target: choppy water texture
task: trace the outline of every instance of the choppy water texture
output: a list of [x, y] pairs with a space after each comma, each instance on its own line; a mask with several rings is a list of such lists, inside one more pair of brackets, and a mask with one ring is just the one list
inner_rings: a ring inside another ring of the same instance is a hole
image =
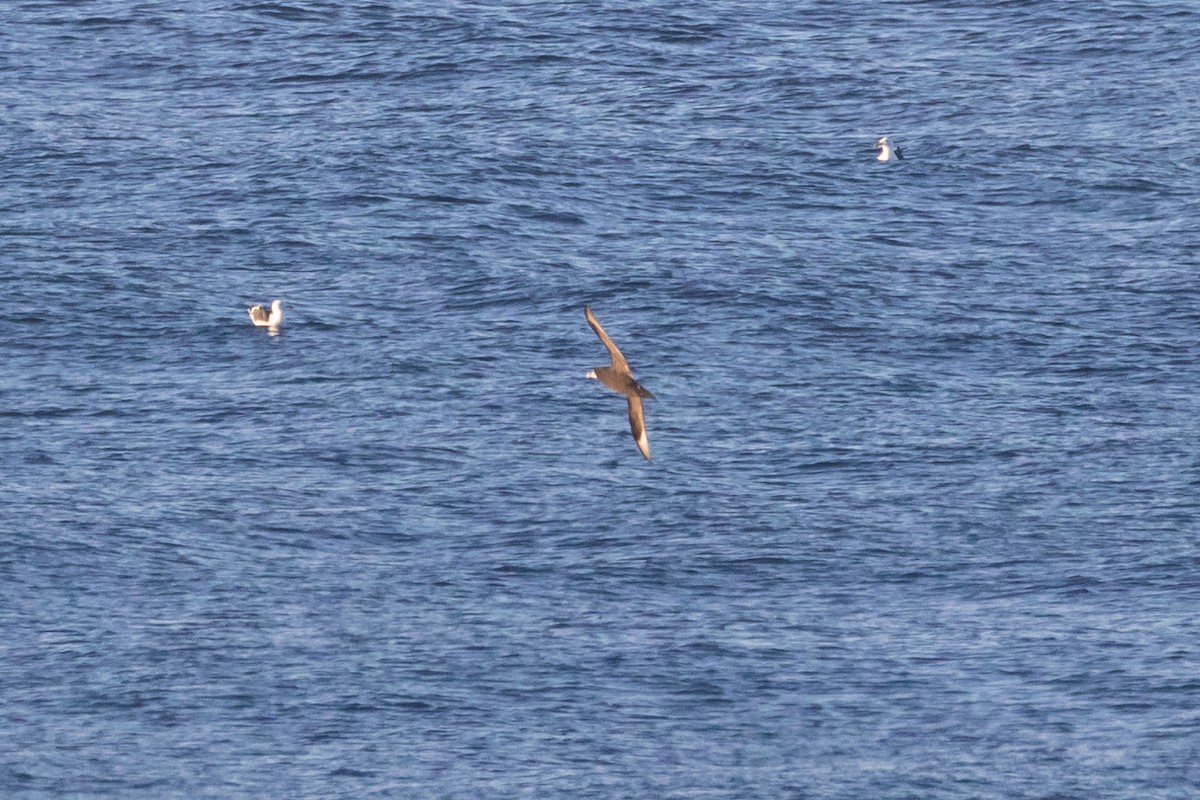
[[[1200, 512], [1197, 89], [1200, 84], [1200, 10], [1193, 2], [757, 3], [13, 2], [0, 8], [0, 791], [5, 797], [1194, 798], [1200, 790]], [[607, 357], [582, 317], [589, 302], [657, 400], [647, 406], [654, 463], [643, 462], [629, 435], [622, 398], [582, 376]], [[281, 336], [250, 327], [244, 307], [279, 296], [291, 305]], [[870, 144], [890, 133], [908, 158], [879, 165]]]

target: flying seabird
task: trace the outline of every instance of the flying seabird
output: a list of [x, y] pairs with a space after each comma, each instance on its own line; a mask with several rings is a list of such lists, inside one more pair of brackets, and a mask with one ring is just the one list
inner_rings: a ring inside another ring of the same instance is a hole
[[883, 136], [877, 140], [873, 146], [880, 151], [877, 156], [878, 161], [890, 161], [894, 155], [895, 159], [899, 160], [903, 160], [903, 155], [899, 147], [891, 144], [888, 136]]
[[585, 315], [588, 323], [595, 332], [610, 354], [611, 366], [596, 367], [584, 377], [598, 379], [605, 387], [626, 395], [631, 432], [641, 453], [649, 461], [651, 457], [645, 424], [642, 398], [654, 399], [654, 395], [635, 380], [625, 358], [594, 316], [589, 307], [585, 306]]
[[269, 314], [261, 305], [256, 305], [250, 306], [247, 310], [253, 325], [260, 327], [278, 328], [283, 319], [282, 303], [278, 298], [272, 301]]

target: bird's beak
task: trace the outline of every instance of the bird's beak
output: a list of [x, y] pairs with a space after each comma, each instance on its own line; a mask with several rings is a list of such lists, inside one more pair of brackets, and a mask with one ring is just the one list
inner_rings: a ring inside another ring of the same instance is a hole
[[591, 370], [584, 375], [585, 378], [595, 379], [597, 378], [596, 374], [594, 370]]

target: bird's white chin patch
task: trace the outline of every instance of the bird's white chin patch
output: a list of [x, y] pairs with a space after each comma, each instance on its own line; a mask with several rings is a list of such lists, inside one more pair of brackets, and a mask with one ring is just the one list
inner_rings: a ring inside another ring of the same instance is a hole
[[590, 371], [583, 376], [586, 378], [597, 379], [597, 375], [593, 369], [592, 371]]

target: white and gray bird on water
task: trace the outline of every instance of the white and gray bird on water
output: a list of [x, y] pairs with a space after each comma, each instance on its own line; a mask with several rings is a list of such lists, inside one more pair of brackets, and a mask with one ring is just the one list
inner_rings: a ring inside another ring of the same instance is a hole
[[609, 389], [624, 394], [627, 400], [631, 433], [641, 453], [647, 460], [651, 459], [648, 437], [646, 431], [642, 398], [654, 399], [654, 395], [642, 386], [634, 379], [628, 363], [620, 351], [591, 312], [590, 307], [585, 306], [585, 314], [587, 321], [609, 352], [611, 362], [610, 366], [600, 366], [587, 373], [586, 377], [596, 379]]
[[282, 303], [278, 298], [272, 301], [269, 312], [264, 309], [262, 305], [252, 305], [247, 310], [252, 323], [257, 327], [278, 328], [283, 320], [283, 314]]
[[881, 161], [888, 161], [894, 159], [899, 160], [903, 159], [903, 155], [899, 147], [892, 144], [889, 136], [883, 136], [874, 143], [873, 147], [879, 151], [876, 160]]

